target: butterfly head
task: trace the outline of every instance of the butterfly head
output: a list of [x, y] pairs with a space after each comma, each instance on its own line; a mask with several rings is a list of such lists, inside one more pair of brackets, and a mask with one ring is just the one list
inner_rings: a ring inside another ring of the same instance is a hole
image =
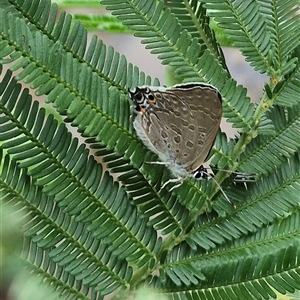
[[136, 87], [134, 91], [132, 91], [129, 89], [128, 88], [129, 95], [134, 104], [134, 108], [136, 112], [138, 112], [142, 114], [144, 114], [146, 110], [150, 105], [154, 105], [156, 102], [157, 101], [154, 95], [148, 87]]

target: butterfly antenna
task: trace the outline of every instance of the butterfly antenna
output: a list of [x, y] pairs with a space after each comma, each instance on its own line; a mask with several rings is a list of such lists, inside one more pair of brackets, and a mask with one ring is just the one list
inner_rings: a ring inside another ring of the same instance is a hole
[[215, 168], [213, 167], [209, 167], [213, 172], [218, 171], [229, 173], [235, 175], [234, 179], [232, 179], [236, 182], [255, 182], [257, 174], [253, 173], [247, 173], [235, 171], [226, 170], [222, 169]]
[[207, 173], [208, 176], [211, 177], [211, 178], [216, 184], [224, 196], [227, 201], [231, 204], [233, 205], [233, 204], [228, 197], [224, 191], [221, 186], [217, 181], [211, 174]]

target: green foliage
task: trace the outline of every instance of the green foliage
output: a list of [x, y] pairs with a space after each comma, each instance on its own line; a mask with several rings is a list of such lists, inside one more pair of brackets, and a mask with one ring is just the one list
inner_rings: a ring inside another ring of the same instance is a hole
[[98, 8], [99, 6], [99, 1], [95, 0], [89, 0], [88, 2], [85, 0], [54, 0], [53, 3], [57, 3], [60, 7], [69, 7], [74, 8], [78, 7], [80, 8], [88, 6], [89, 7], [94, 7]]
[[132, 33], [130, 30], [114, 17], [110, 15], [97, 15], [89, 14], [91, 15], [78, 14], [74, 14], [73, 17], [73, 21], [80, 21], [88, 31], [100, 30], [108, 32], [127, 33]]
[[[158, 79], [153, 80], [127, 61], [125, 57], [95, 37], [88, 43], [86, 28], [48, 0], [0, 0], [0, 59], [1, 63], [0, 104], [0, 187], [2, 206], [8, 214], [6, 220], [20, 218], [22, 242], [15, 249], [21, 268], [43, 282], [50, 296], [66, 299], [125, 299], [133, 295], [140, 299], [146, 293], [154, 293], [153, 298], [184, 299], [269, 299], [285, 293], [296, 294], [300, 288], [300, 197], [300, 144], [299, 140], [300, 116], [300, 38], [299, 5], [296, 0], [284, 1], [152, 0], [101, 0], [102, 4], [131, 32], [142, 39], [142, 43], [166, 65], [172, 67], [178, 80], [184, 82], [208, 82], [218, 88], [223, 98], [223, 116], [240, 132], [234, 139], [228, 139], [225, 133], [219, 132], [211, 156], [211, 164], [224, 170], [217, 173], [215, 177], [233, 204], [228, 203], [215, 181], [189, 178], [170, 193], [171, 184], [162, 188], [171, 176], [167, 166], [147, 163], [159, 159], [149, 151], [137, 137], [132, 126], [132, 111], [127, 89], [141, 85], [159, 85]], [[225, 59], [211, 26], [212, 18], [256, 70], [271, 77], [257, 106], [251, 103], [245, 87], [238, 85], [228, 72]], [[232, 171], [256, 173], [256, 182], [235, 183]], [[32, 98], [45, 95], [47, 105], [55, 109], [59, 119]], [[12, 243], [1, 247], [5, 256]], [[80, 139], [74, 136], [71, 126], [80, 134]]]

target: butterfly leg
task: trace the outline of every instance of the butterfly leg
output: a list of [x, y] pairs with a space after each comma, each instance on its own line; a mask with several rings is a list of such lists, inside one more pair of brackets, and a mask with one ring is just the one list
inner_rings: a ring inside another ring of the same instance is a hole
[[[181, 185], [183, 181], [183, 178], [179, 177], [177, 178], [175, 178], [167, 180], [162, 186], [161, 189], [164, 189], [167, 185], [171, 183], [175, 183], [178, 182], [178, 184], [173, 186], [169, 191], [171, 191], [175, 189]], [[169, 166], [167, 165], [172, 165], [172, 163], [167, 162], [163, 162], [157, 161], [155, 162], [151, 161], [147, 161], [144, 163], [151, 164], [155, 164]]]
[[157, 162], [150, 161], [147, 161], [144, 163], [151, 164], [155, 164], [164, 165], [168, 165], [168, 163], [166, 162], [155, 161]]
[[176, 178], [170, 179], [163, 184], [161, 188], [162, 189], [164, 189], [168, 184], [173, 183], [177, 183], [176, 185], [172, 186], [170, 190], [169, 190], [170, 192], [175, 189], [181, 186], [184, 179], [180, 177], [178, 178]]

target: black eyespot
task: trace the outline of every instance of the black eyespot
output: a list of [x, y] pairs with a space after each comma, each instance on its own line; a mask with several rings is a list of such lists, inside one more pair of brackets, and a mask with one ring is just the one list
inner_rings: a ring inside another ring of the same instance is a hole
[[141, 109], [140, 105], [135, 105], [135, 109], [138, 113], [139, 111], [140, 113]]
[[141, 92], [137, 92], [135, 95], [136, 100], [138, 100], [138, 101], [142, 99], [143, 98], [143, 94]]
[[151, 94], [149, 94], [148, 98], [151, 102], [152, 101], [154, 100], [154, 96]]

